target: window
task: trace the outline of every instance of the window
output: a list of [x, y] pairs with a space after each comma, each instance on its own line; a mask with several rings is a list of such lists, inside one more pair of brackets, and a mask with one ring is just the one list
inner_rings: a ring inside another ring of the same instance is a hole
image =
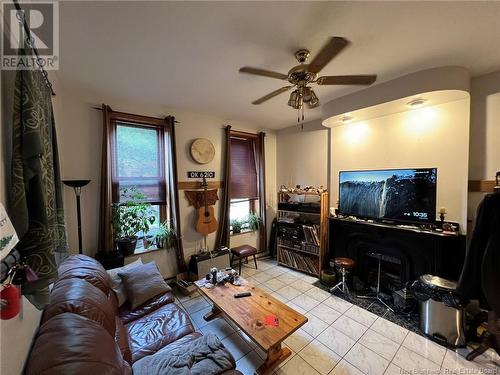
[[145, 195], [146, 201], [152, 204], [166, 204], [166, 184], [164, 163], [165, 157], [163, 135], [163, 129], [152, 127], [146, 127], [136, 124], [116, 122], [116, 147], [114, 175], [113, 182], [113, 202], [120, 202], [120, 190], [124, 188], [135, 188]]
[[[159, 228], [159, 224], [167, 219], [168, 187], [167, 189], [166, 150], [165, 141], [168, 130], [163, 120], [132, 115], [122, 114], [116, 120], [112, 119], [113, 129], [112, 146], [112, 203], [122, 203], [130, 198], [123, 192], [131, 192], [140, 193], [144, 201], [152, 205], [149, 214], [155, 218], [147, 235], [155, 235]], [[137, 236], [142, 237], [145, 233], [139, 232]], [[133, 121], [139, 119], [141, 121]]]
[[258, 177], [255, 150], [255, 136], [251, 135], [247, 136], [239, 134], [231, 137], [231, 192], [230, 215], [230, 221], [239, 220], [242, 224], [242, 230], [248, 227], [247, 222], [248, 214], [256, 212], [259, 194], [258, 187]]

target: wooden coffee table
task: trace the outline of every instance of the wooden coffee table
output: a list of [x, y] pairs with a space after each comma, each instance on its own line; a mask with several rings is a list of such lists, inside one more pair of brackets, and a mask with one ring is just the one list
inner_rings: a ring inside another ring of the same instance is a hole
[[[282, 341], [307, 322], [307, 318], [264, 291], [252, 285], [241, 277], [242, 286], [235, 286], [229, 283], [219, 285], [212, 289], [208, 289], [204, 287], [199, 287], [200, 292], [208, 298], [213, 304], [212, 311], [203, 316], [206, 321], [210, 320], [222, 312], [230, 319], [263, 350], [268, 354], [264, 363], [256, 370], [256, 374], [263, 375], [270, 373], [273, 368], [292, 354], [289, 349], [281, 346]], [[266, 325], [266, 317], [276, 316], [278, 320], [278, 326]], [[234, 298], [234, 294], [247, 291], [253, 294], [248, 297]]]

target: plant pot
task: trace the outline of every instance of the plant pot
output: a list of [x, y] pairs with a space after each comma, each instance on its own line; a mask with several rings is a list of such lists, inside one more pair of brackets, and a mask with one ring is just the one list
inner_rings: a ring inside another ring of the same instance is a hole
[[137, 238], [122, 238], [116, 240], [116, 243], [120, 252], [125, 256], [132, 255], [134, 252], [136, 248], [137, 242]]

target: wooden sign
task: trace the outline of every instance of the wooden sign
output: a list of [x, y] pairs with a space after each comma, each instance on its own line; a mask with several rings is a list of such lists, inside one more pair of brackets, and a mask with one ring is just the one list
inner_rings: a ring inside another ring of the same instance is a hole
[[187, 174], [187, 178], [198, 178], [196, 179], [205, 178], [215, 178], [215, 171], [188, 171]]

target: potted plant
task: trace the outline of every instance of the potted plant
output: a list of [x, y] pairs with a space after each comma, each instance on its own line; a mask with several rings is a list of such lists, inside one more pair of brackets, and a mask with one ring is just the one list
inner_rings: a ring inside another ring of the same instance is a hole
[[173, 244], [175, 236], [175, 232], [174, 230], [167, 221], [163, 221], [165, 222], [159, 224], [159, 229], [155, 237], [156, 246], [159, 248], [166, 249], [171, 248]]
[[151, 204], [144, 202], [145, 195], [134, 188], [123, 188], [119, 190], [123, 203], [114, 203], [112, 206], [112, 218], [113, 232], [116, 244], [123, 255], [131, 255], [135, 251], [137, 240], [137, 233], [143, 231], [145, 236], [155, 219], [151, 214]]
[[143, 247], [147, 250], [152, 243], [153, 237], [154, 236], [148, 235], [151, 225], [155, 222], [155, 218], [152, 212], [151, 207], [148, 203], [145, 208], [139, 211], [140, 229], [143, 233]]
[[243, 223], [242, 221], [237, 219], [234, 219], [230, 221], [230, 224], [232, 228], [233, 233], [235, 234], [237, 233], [241, 233], [242, 225], [243, 227]]
[[262, 224], [262, 220], [259, 215], [258, 215], [255, 213], [250, 213], [247, 217], [246, 223], [247, 221], [248, 225], [248, 226], [251, 231], [257, 231], [260, 227]]

